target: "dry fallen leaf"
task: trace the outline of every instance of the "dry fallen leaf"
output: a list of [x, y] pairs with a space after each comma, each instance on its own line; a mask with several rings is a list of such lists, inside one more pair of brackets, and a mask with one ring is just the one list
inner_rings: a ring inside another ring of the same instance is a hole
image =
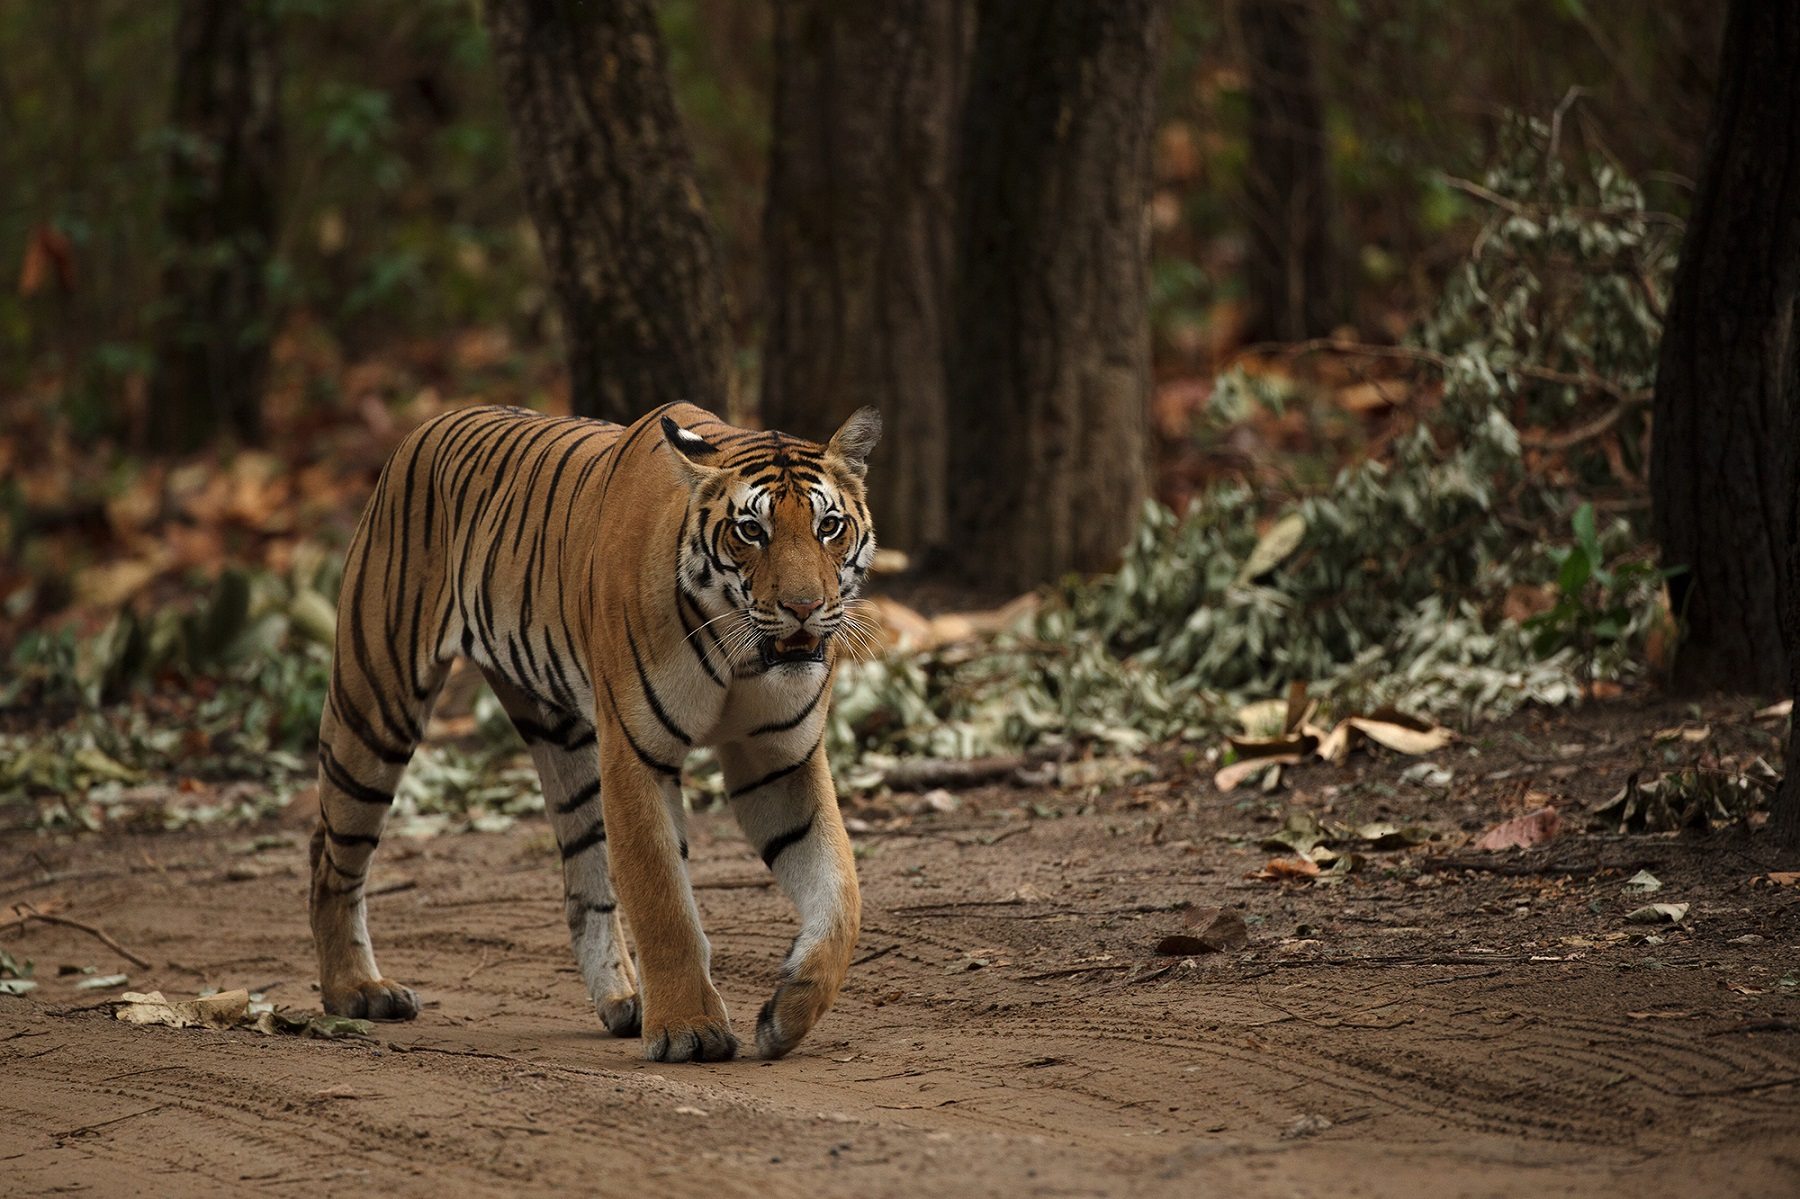
[[1758, 721], [1783, 719], [1791, 716], [1794, 702], [1791, 698], [1770, 705], [1755, 712], [1752, 719]]
[[1267, 881], [1274, 881], [1292, 879], [1309, 879], [1320, 875], [1320, 866], [1306, 858], [1293, 858], [1279, 857], [1270, 859], [1261, 870], [1246, 876], [1252, 879]]
[[1248, 932], [1242, 913], [1233, 908], [1198, 908], [1191, 913], [1190, 922], [1197, 931], [1196, 936], [1212, 951], [1222, 952], [1227, 950], [1244, 948], [1248, 942]]
[[1561, 826], [1561, 816], [1554, 807], [1546, 806], [1500, 823], [1487, 830], [1475, 843], [1473, 849], [1490, 851], [1514, 848], [1527, 848], [1547, 842], [1556, 836]]
[[1346, 723], [1383, 747], [1411, 756], [1416, 756], [1434, 752], [1447, 746], [1455, 737], [1449, 729], [1438, 727], [1413, 727], [1395, 720], [1369, 717], [1351, 717]]
[[1689, 910], [1690, 905], [1686, 903], [1657, 903], [1643, 906], [1628, 913], [1625, 917], [1626, 922], [1643, 924], [1678, 923], [1684, 920]]
[[251, 998], [246, 990], [239, 989], [190, 1000], [169, 1000], [159, 990], [148, 993], [127, 992], [122, 997], [121, 1006], [115, 1010], [115, 1018], [138, 1025], [159, 1025], [177, 1028], [202, 1027], [219, 1029], [233, 1027], [245, 1021]]
[[1215, 787], [1221, 791], [1229, 791], [1268, 768], [1274, 766], [1298, 765], [1303, 759], [1299, 753], [1277, 753], [1248, 759], [1232, 763], [1216, 772], [1214, 779]]

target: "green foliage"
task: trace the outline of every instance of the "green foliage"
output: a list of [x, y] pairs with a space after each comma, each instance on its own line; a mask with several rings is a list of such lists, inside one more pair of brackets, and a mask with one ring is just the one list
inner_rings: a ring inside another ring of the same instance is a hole
[[1543, 656], [1567, 647], [1574, 648], [1579, 660], [1591, 664], [1602, 651], [1623, 645], [1655, 615], [1654, 593], [1676, 571], [1660, 570], [1645, 560], [1627, 560], [1610, 567], [1600, 541], [1593, 504], [1583, 503], [1573, 516], [1574, 543], [1549, 551], [1555, 571], [1556, 602], [1550, 609], [1526, 620], [1525, 627], [1533, 632], [1533, 646]]

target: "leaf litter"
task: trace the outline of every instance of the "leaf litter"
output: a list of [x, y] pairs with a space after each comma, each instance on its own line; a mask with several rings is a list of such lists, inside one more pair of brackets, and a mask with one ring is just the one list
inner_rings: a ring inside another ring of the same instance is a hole
[[160, 990], [146, 993], [128, 992], [120, 998], [114, 1010], [114, 1018], [134, 1025], [219, 1030], [248, 1029], [267, 1035], [296, 1035], [323, 1039], [370, 1038], [374, 1029], [370, 1021], [330, 1015], [287, 1012], [255, 997], [243, 988], [190, 999], [169, 999]]

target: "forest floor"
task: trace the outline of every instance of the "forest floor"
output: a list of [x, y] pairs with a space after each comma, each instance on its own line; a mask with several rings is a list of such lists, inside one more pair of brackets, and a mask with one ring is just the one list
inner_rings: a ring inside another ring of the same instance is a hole
[[[853, 808], [867, 905], [859, 961], [836, 1008], [788, 1060], [656, 1065], [601, 1030], [569, 960], [548, 825], [391, 843], [376, 861], [370, 928], [386, 972], [419, 987], [422, 1016], [344, 1041], [126, 1025], [59, 963], [130, 973], [129, 989], [180, 994], [242, 986], [300, 1010], [317, 1005], [305, 911], [306, 797], [261, 827], [159, 834], [15, 838], [0, 851], [0, 899], [88, 923], [152, 965], [139, 969], [82, 930], [41, 921], [0, 925], [0, 946], [37, 962], [38, 990], [0, 1000], [0, 1190], [16, 1194], [392, 1192], [396, 1194], [913, 1195], [1794, 1195], [1800, 1188], [1800, 887], [1754, 830], [1648, 835], [1585, 832], [1583, 811], [1668, 752], [1656, 732], [1680, 725], [1747, 752], [1769, 738], [1740, 701], [1688, 706], [1643, 697], [1519, 717], [1431, 756], [1452, 778], [1431, 788], [1403, 779], [1414, 760], [1366, 757], [1293, 771], [1282, 795], [1223, 793], [1175, 753], [1155, 761], [1155, 779], [1096, 792], [993, 786], [930, 805], [897, 796]], [[692, 871], [725, 999], [746, 1034], [793, 932], [791, 911], [721, 811], [694, 816]], [[1368, 854], [1341, 883], [1256, 879], [1283, 811], [1426, 826], [1441, 835], [1425, 845]], [[1568, 817], [1561, 835], [1532, 849], [1474, 853], [1468, 836], [1547, 795]], [[1243, 915], [1248, 946], [1189, 957], [1158, 956], [1159, 942], [1222, 906]], [[1689, 905], [1675, 925], [1637, 925], [1625, 915], [1651, 901]], [[1641, 870], [1661, 884], [1648, 896], [1625, 886]]]

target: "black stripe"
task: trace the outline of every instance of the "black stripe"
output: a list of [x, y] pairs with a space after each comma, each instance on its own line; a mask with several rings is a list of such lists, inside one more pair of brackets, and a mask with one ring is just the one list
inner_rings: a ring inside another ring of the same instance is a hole
[[650, 755], [636, 740], [620, 712], [609, 680], [602, 674], [602, 680], [615, 721], [635, 754], [644, 765], [661, 774], [671, 777], [680, 778], [680, 765], [670, 765], [662, 762]]
[[342, 674], [334, 670], [331, 689], [328, 695], [328, 700], [340, 723], [380, 760], [392, 764], [403, 765], [409, 762], [414, 751], [410, 748], [395, 748], [384, 742], [359, 712], [349, 706], [342, 687]]
[[337, 760], [328, 746], [322, 743], [318, 749], [322, 772], [328, 780], [348, 797], [370, 805], [387, 806], [392, 804], [394, 796], [391, 792], [384, 792], [364, 784], [353, 778]]
[[783, 852], [806, 837], [813, 828], [814, 818], [810, 816], [804, 825], [774, 838], [760, 852], [766, 866], [772, 869], [777, 860]]
[[603, 820], [598, 821], [573, 840], [562, 845], [560, 852], [563, 860], [567, 861], [587, 850], [605, 842], [606, 834]]
[[571, 794], [555, 807], [557, 813], [563, 815], [571, 814], [595, 799], [600, 793], [600, 782], [596, 779]]
[[672, 719], [664, 708], [648, 676], [636, 644], [628, 615], [623, 622], [629, 648], [643, 693], [655, 717], [672, 736], [685, 745], [691, 745], [691, 738]]
[[788, 720], [764, 725], [753, 729], [749, 735], [753, 737], [771, 733], [788, 731], [798, 726], [815, 710], [831, 681], [828, 673], [814, 695], [797, 714]]
[[705, 672], [715, 685], [723, 687], [725, 683], [713, 665], [703, 643], [695, 639], [699, 626], [692, 624], [688, 616], [688, 599], [686, 590], [682, 583], [677, 579], [676, 609], [685, 635], [684, 642], [689, 645], [700, 662]]
[[321, 803], [320, 813], [322, 825], [330, 841], [335, 844], [347, 847], [366, 845], [372, 849], [379, 845], [379, 836], [372, 835], [342, 834], [332, 828], [325, 812], [323, 803]]
[[818, 742], [800, 759], [787, 766], [774, 770], [752, 783], [734, 790], [730, 794], [730, 798], [735, 800], [792, 774], [807, 764], [818, 751], [823, 741], [823, 731]]

